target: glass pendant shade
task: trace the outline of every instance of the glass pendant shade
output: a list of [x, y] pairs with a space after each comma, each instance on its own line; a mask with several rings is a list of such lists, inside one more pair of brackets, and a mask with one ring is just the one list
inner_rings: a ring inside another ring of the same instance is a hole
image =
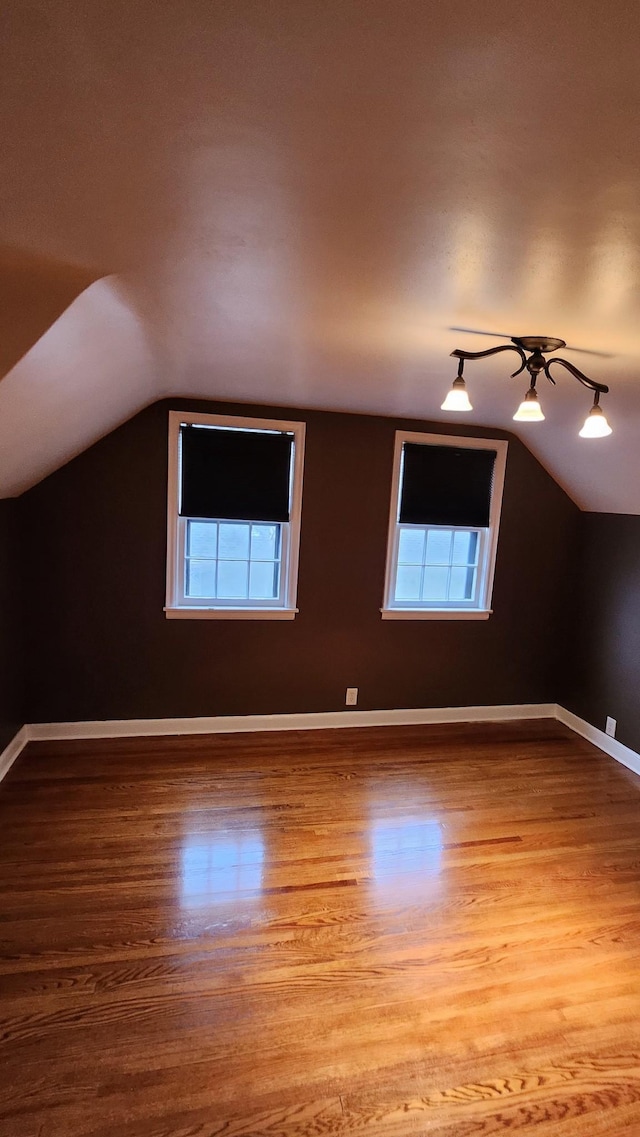
[[594, 405], [591, 409], [579, 434], [580, 437], [587, 438], [605, 437], [612, 433], [612, 429], [608, 423], [607, 419], [599, 405]]
[[524, 399], [513, 417], [514, 421], [532, 422], [535, 421], [544, 421], [545, 417], [538, 399], [537, 393], [533, 387], [527, 391]]
[[464, 379], [459, 376], [454, 381], [452, 387], [441, 406], [441, 410], [458, 412], [471, 411], [473, 408], [468, 395]]

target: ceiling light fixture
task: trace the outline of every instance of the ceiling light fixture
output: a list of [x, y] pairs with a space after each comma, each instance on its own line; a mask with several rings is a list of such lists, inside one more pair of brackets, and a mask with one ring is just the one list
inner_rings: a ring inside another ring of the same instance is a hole
[[463, 361], [461, 360], [459, 364], [459, 371], [458, 376], [454, 381], [452, 387], [441, 406], [441, 410], [462, 411], [471, 411], [473, 408], [468, 395], [465, 382], [462, 376]]
[[514, 421], [521, 421], [525, 422], [538, 421], [544, 421], [545, 417], [540, 404], [537, 392], [533, 384], [526, 393], [524, 399], [513, 416]]
[[581, 437], [589, 438], [598, 437], [604, 437], [612, 434], [612, 429], [607, 420], [602, 409], [599, 405], [599, 392], [596, 392], [594, 404], [589, 413], [582, 428], [579, 433]]
[[560, 364], [583, 385], [594, 393], [594, 403], [579, 434], [585, 438], [605, 437], [613, 432], [599, 404], [600, 395], [608, 392], [608, 387], [591, 379], [585, 375], [570, 362], [558, 356], [546, 359], [544, 354], [555, 351], [566, 346], [565, 341], [557, 338], [538, 336], [512, 337], [511, 344], [497, 346], [483, 351], [471, 352], [460, 349], [455, 350], [450, 354], [459, 360], [458, 375], [440, 409], [450, 411], [468, 411], [472, 410], [463, 375], [464, 361], [487, 357], [504, 351], [514, 351], [520, 356], [521, 365], [511, 377], [515, 377], [526, 369], [530, 377], [530, 386], [513, 418], [519, 422], [537, 422], [545, 419], [536, 388], [536, 382], [542, 371], [552, 385], [556, 382], [549, 370], [553, 364]]

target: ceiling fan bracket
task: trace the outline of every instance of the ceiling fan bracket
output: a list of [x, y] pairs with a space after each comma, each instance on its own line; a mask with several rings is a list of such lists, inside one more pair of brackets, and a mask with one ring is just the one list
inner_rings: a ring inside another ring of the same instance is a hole
[[566, 347], [566, 343], [563, 339], [543, 336], [526, 336], [522, 337], [511, 337], [513, 343], [521, 347], [527, 352], [539, 352], [543, 353], [551, 352]]

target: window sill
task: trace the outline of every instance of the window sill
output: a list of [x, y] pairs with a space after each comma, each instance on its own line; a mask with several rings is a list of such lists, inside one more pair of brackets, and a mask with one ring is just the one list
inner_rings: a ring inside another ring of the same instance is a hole
[[298, 612], [298, 608], [227, 608], [185, 607], [165, 607], [164, 611], [167, 619], [212, 619], [235, 620], [293, 620]]
[[383, 620], [487, 620], [492, 613], [492, 609], [440, 609], [382, 608], [381, 613]]

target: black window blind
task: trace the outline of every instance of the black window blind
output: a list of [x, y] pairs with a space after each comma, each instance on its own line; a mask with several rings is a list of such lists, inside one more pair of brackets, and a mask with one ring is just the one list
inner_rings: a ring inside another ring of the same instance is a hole
[[404, 462], [400, 502], [399, 519], [401, 523], [461, 526], [472, 528], [487, 527], [489, 523], [492, 485], [496, 451], [490, 450], [412, 443], [405, 443], [403, 449]]
[[293, 436], [289, 434], [183, 425], [181, 429], [181, 490], [180, 515], [189, 517], [280, 522], [289, 521], [290, 476]]

